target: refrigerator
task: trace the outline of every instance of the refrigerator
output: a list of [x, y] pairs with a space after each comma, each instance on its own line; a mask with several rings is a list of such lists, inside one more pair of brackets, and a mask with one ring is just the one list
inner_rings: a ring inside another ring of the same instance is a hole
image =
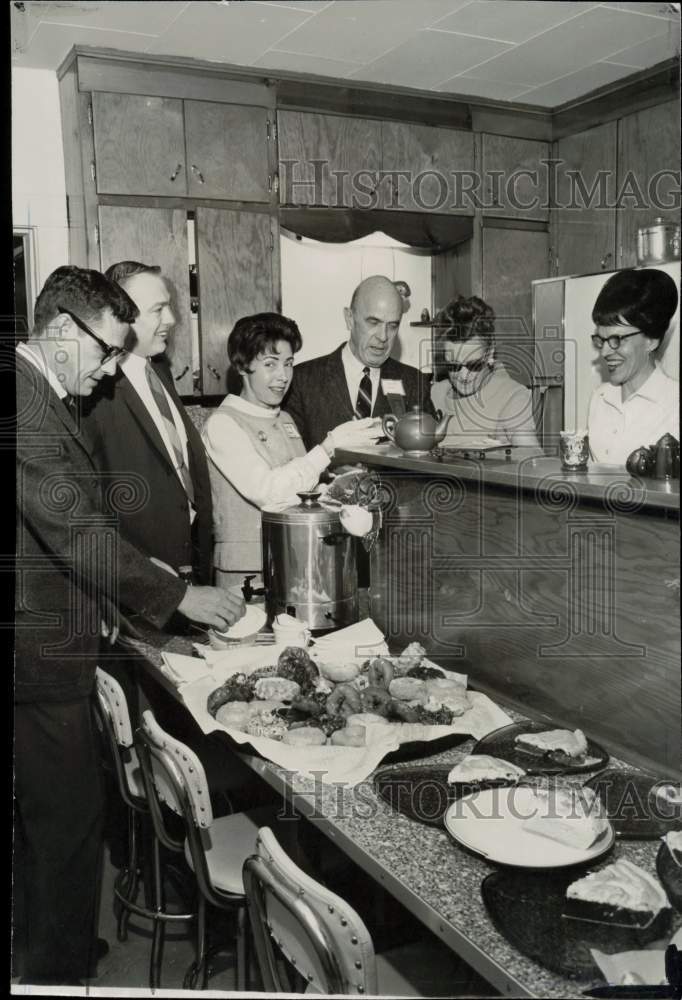
[[[534, 377], [531, 387], [533, 391], [536, 417], [542, 444], [550, 451], [557, 445], [559, 431], [585, 428], [589, 402], [592, 392], [606, 377], [606, 372], [597, 350], [592, 346], [590, 338], [594, 330], [591, 314], [594, 303], [602, 287], [613, 272], [600, 272], [595, 274], [549, 278], [533, 282]], [[679, 298], [678, 307], [658, 353], [658, 363], [666, 374], [679, 380]], [[680, 292], [680, 261], [653, 265], [671, 275]]]

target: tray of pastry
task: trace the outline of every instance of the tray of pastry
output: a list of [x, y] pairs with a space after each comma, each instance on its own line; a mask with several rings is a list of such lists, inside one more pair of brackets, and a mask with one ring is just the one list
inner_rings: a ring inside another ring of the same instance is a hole
[[[578, 980], [594, 979], [599, 972], [591, 953], [591, 948], [613, 953], [640, 949], [659, 941], [666, 943], [671, 927], [673, 914], [660, 884], [654, 876], [628, 861], [619, 860], [588, 872], [579, 867], [552, 873], [537, 873], [503, 868], [487, 876], [481, 887], [482, 897], [495, 927], [519, 951], [554, 972]], [[616, 902], [608, 903], [609, 896]]]
[[626, 839], [656, 839], [671, 831], [682, 831], [682, 789], [679, 784], [629, 769], [610, 768], [589, 779], [585, 784], [596, 792], [606, 808], [607, 814], [619, 838]]
[[609, 762], [609, 755], [605, 749], [591, 739], [587, 739], [579, 728], [574, 730], [555, 728], [549, 723], [525, 721], [512, 724], [494, 731], [477, 742], [472, 752], [491, 755], [522, 768], [528, 774], [553, 774], [586, 772], [601, 769]]

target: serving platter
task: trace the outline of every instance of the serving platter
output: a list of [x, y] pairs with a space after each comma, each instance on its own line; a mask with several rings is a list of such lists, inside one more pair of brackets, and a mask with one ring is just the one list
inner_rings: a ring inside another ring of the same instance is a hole
[[[538, 800], [532, 787], [518, 785], [477, 790], [454, 801], [447, 809], [444, 819], [445, 829], [460, 845], [492, 862], [509, 866], [530, 869], [553, 869], [592, 862], [610, 850], [615, 842], [615, 832], [606, 820], [603, 836], [587, 848], [573, 847], [531, 832], [524, 827], [525, 822], [539, 811]], [[576, 825], [583, 823], [582, 817], [573, 816]]]
[[593, 980], [600, 973], [591, 953], [592, 947], [610, 954], [638, 949], [665, 936], [666, 931], [661, 931], [661, 922], [653, 924], [649, 932], [638, 930], [636, 942], [631, 928], [566, 919], [562, 916], [567, 886], [583, 874], [578, 870], [566, 870], [559, 873], [534, 873], [506, 869], [490, 873], [481, 884], [482, 897], [494, 925], [513, 947], [557, 974], [578, 980]]
[[660, 846], [656, 859], [656, 868], [658, 876], [672, 905], [678, 912], [682, 913], [682, 866], [676, 863], [665, 841]]
[[445, 813], [457, 795], [455, 787], [448, 784], [447, 778], [451, 769], [450, 765], [440, 766], [426, 764], [409, 767], [383, 767], [374, 775], [374, 785], [378, 795], [399, 813], [424, 824], [443, 828]]
[[529, 775], [581, 773], [602, 769], [609, 761], [609, 753], [593, 740], [587, 739], [588, 754], [584, 761], [572, 761], [566, 758], [559, 760], [548, 754], [539, 755], [526, 751], [515, 742], [516, 735], [544, 732], [558, 727], [551, 723], [525, 721], [513, 723], [488, 734], [478, 741], [472, 750], [473, 754], [488, 754], [507, 761], [520, 767]]
[[657, 789], [674, 783], [629, 769], [610, 768], [587, 780], [584, 784], [595, 791], [603, 803], [618, 837], [624, 839], [655, 839], [670, 831], [682, 830], [682, 803], [674, 804], [660, 801], [656, 795]]

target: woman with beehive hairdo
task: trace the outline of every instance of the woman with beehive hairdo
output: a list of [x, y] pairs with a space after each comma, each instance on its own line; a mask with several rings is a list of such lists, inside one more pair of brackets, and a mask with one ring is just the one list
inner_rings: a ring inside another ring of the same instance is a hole
[[505, 444], [539, 447], [533, 415], [530, 391], [512, 378], [495, 356], [495, 314], [491, 306], [477, 296], [466, 297], [459, 295], [437, 314], [435, 344], [437, 365], [447, 370], [447, 376], [433, 385], [431, 395], [434, 408], [452, 416], [448, 426], [448, 441], [465, 446], [483, 438], [493, 438]]

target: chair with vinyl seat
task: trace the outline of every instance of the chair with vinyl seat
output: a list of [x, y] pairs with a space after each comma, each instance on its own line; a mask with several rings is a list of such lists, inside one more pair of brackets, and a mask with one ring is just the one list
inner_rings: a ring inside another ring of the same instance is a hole
[[117, 924], [117, 937], [119, 941], [126, 941], [130, 916], [134, 914], [153, 921], [154, 929], [150, 965], [150, 985], [153, 989], [160, 984], [161, 944], [165, 924], [192, 921], [197, 915], [193, 912], [172, 912], [165, 909], [163, 903], [164, 894], [163, 887], [164, 869], [161, 863], [158, 841], [154, 840], [152, 866], [146, 865], [146, 873], [151, 885], [146, 887], [153, 900], [153, 908], [138, 903], [142, 862], [140, 847], [142, 824], [150, 813], [147, 796], [134, 740], [128, 705], [123, 689], [117, 680], [100, 668], [96, 670], [96, 704], [103, 732], [113, 765], [120, 794], [128, 809], [128, 856], [125, 864], [114, 882], [114, 893], [120, 907]]
[[[236, 990], [243, 991], [247, 988], [248, 928], [242, 870], [245, 859], [253, 852], [260, 823], [272, 818], [272, 808], [266, 807], [214, 818], [205, 771], [199, 759], [190, 748], [165, 732], [157, 723], [151, 710], [142, 714], [142, 725], [134, 736], [156, 837], [170, 849], [181, 850], [197, 881], [198, 898], [195, 960], [186, 972], [184, 983], [185, 988], [207, 987], [209, 973], [206, 925], [206, 903], [236, 914]], [[164, 805], [183, 820], [184, 840], [178, 840], [177, 835], [170, 831]]]
[[259, 830], [255, 853], [244, 864], [244, 882], [256, 954], [265, 991], [281, 993], [302, 992], [328, 994], [393, 996], [490, 996], [489, 987], [480, 980], [481, 992], [472, 992], [474, 973], [439, 941], [427, 938], [376, 956], [370, 933], [357, 912], [339, 896], [307, 875], [288, 857], [269, 828], [264, 827]]

